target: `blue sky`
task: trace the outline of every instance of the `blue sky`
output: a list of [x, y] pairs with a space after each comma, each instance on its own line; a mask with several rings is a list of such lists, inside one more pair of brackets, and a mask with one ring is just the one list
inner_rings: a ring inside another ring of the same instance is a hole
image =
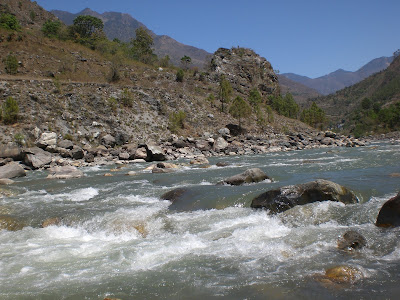
[[222, 47], [240, 46], [250, 48], [271, 62], [273, 67], [283, 73], [290, 72], [311, 77], [318, 77], [340, 69], [354, 71], [373, 59], [382, 56], [391, 56], [394, 51], [400, 48], [400, 0], [394, 0], [281, 0], [267, 1], [207, 0], [198, 1], [178, 0], [143, 0], [137, 1], [111, 0], [37, 0], [38, 4], [48, 10], [57, 9], [76, 13], [87, 7], [98, 12], [113, 11], [128, 13], [157, 34], [168, 35], [180, 42], [213, 52]]

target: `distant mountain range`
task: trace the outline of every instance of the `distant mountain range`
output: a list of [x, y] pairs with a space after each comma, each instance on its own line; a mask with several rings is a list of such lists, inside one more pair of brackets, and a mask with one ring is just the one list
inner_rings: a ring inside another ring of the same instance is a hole
[[140, 26], [148, 29], [153, 38], [154, 44], [154, 51], [157, 56], [161, 58], [168, 55], [174, 65], [179, 66], [181, 58], [186, 55], [192, 58], [192, 66], [203, 68], [211, 54], [204, 50], [191, 46], [185, 45], [166, 35], [157, 35], [146, 27], [145, 25], [132, 17], [131, 15], [117, 12], [106, 12], [101, 14], [90, 9], [87, 8], [75, 14], [69, 12], [58, 10], [51, 11], [52, 13], [67, 25], [71, 25], [76, 17], [80, 15], [90, 15], [98, 18], [102, 20], [104, 24], [104, 31], [107, 37], [111, 40], [115, 38], [128, 43], [133, 38], [135, 38], [135, 32]]
[[326, 95], [333, 93], [344, 88], [355, 84], [366, 78], [371, 75], [380, 71], [387, 68], [393, 60], [393, 57], [381, 57], [373, 60], [368, 63], [355, 72], [347, 71], [340, 69], [329, 74], [313, 79], [306, 76], [303, 76], [292, 73], [284, 73], [279, 76], [281, 77], [285, 77], [293, 81], [300, 83], [317, 91], [321, 94]]

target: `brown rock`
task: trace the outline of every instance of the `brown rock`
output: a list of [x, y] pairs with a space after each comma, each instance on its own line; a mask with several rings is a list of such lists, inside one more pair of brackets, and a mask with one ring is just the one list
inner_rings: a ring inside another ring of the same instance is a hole
[[381, 227], [396, 227], [400, 226], [400, 192], [398, 195], [390, 199], [386, 202], [384, 204], [380, 210], [376, 221], [376, 226]]

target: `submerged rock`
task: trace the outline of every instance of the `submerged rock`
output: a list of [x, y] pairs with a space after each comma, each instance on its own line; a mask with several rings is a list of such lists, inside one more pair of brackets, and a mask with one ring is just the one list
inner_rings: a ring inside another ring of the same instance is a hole
[[46, 177], [49, 179], [64, 179], [79, 178], [83, 176], [84, 175], [82, 171], [73, 166], [57, 166], [49, 169], [50, 174]]
[[390, 199], [386, 202], [384, 204], [380, 210], [376, 221], [376, 226], [381, 227], [396, 227], [400, 226], [400, 192], [398, 195]]
[[340, 250], [344, 250], [349, 251], [358, 250], [366, 246], [367, 243], [365, 238], [359, 233], [357, 231], [351, 230], [344, 233], [343, 237], [338, 240], [338, 247]]
[[282, 187], [277, 189], [268, 191], [258, 196], [252, 200], [251, 207], [254, 208], [262, 208], [270, 210], [273, 213], [278, 213], [289, 209], [297, 205], [304, 205], [310, 203], [321, 201], [332, 201], [341, 202], [345, 204], [358, 203], [358, 198], [353, 192], [342, 186], [333, 182], [326, 180], [320, 179], [318, 180], [302, 184]]
[[363, 273], [357, 268], [356, 267], [343, 265], [344, 266], [338, 266], [330, 268], [325, 271], [325, 278], [330, 280], [335, 283], [342, 284], [346, 283], [349, 284], [353, 284], [363, 278]]
[[244, 172], [243, 173], [232, 176], [224, 180], [223, 182], [230, 185], [241, 185], [245, 183], [255, 183], [268, 179], [270, 179], [261, 169], [257, 168], [251, 168], [253, 169], [249, 169]]
[[44, 228], [51, 226], [59, 226], [61, 224], [62, 220], [62, 218], [56, 217], [52, 218], [50, 218], [45, 220], [45, 221], [42, 222], [41, 227]]
[[11, 216], [0, 216], [0, 230], [4, 230], [3, 229], [11, 231], [15, 231], [20, 230], [24, 227], [25, 227], [25, 224], [19, 220]]
[[10, 163], [0, 167], [0, 178], [4, 179], [8, 179], [26, 176], [26, 173], [23, 167], [17, 163]]
[[14, 181], [10, 179], [6, 178], [0, 178], [0, 185], [9, 185], [14, 183]]

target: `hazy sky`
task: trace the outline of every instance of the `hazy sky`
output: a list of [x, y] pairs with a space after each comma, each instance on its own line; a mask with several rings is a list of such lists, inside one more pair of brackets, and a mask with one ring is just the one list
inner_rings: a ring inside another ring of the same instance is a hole
[[168, 35], [182, 43], [204, 49], [209, 52], [214, 52], [220, 47], [230, 48], [236, 46], [251, 48], [271, 62], [273, 68], [283, 73], [290, 72], [311, 77], [318, 77], [340, 69], [354, 71], [373, 59], [382, 56], [391, 56], [394, 51], [400, 48], [400, 0], [276, 0], [272, 1], [266, 0], [241, 1], [233, 0], [204, 0], [200, 1], [180, 0], [66, 0], [37, 0], [38, 4], [48, 10], [57, 9], [76, 13], [87, 7], [98, 12], [113, 11], [128, 13], [159, 35]]

